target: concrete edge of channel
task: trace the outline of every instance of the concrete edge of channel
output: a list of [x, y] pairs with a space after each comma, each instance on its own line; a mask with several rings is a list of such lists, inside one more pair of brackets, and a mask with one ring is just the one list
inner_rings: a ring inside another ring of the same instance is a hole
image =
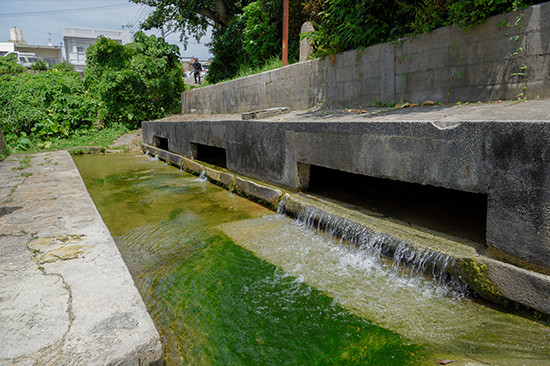
[[[440, 248], [428, 248], [425, 243], [409, 241], [407, 250], [416, 253], [417, 257], [424, 255], [428, 249], [433, 254], [425, 266], [444, 272], [461, 280], [483, 298], [500, 305], [519, 304], [536, 311], [550, 315], [550, 304], [547, 300], [547, 295], [550, 291], [550, 276], [526, 269], [478, 254], [456, 254]], [[234, 174], [175, 153], [170, 152], [144, 143], [142, 149], [152, 155], [156, 155], [160, 159], [197, 175], [203, 172], [209, 180], [231, 191], [235, 191], [242, 196], [258, 201], [273, 210], [277, 210], [281, 202], [286, 201], [285, 206], [286, 214], [294, 217], [306, 215], [308, 208], [317, 206], [314, 200], [309, 200], [294, 192], [287, 192], [281, 189], [262, 182]], [[397, 243], [402, 242], [386, 232], [382, 245], [382, 253], [391, 258], [397, 249]], [[339, 214], [326, 209], [317, 207], [318, 212], [317, 225], [322, 227], [328, 224], [322, 221]], [[361, 227], [365, 230], [371, 230], [362, 223], [349, 220], [346, 224]], [[436, 262], [435, 258], [447, 258], [444, 264]]]
[[[0, 291], [0, 365], [32, 364], [37, 365], [66, 364], [147, 365], [160, 364], [163, 350], [159, 334], [112, 237], [95, 206], [68, 151], [53, 152], [11, 157], [0, 163], [4, 177], [0, 177], [0, 188], [9, 193], [0, 202], [4, 207], [17, 206], [0, 215], [0, 259], [0, 279], [3, 285]], [[25, 159], [30, 160], [24, 174], [12, 168]]]

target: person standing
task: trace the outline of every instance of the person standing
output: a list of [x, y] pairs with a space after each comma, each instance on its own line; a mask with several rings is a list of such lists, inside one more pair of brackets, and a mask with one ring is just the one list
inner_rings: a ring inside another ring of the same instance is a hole
[[195, 84], [200, 83], [200, 73], [202, 70], [202, 66], [200, 62], [199, 64], [198, 58], [194, 58], [195, 62], [192, 64], [194, 72], [194, 74]]

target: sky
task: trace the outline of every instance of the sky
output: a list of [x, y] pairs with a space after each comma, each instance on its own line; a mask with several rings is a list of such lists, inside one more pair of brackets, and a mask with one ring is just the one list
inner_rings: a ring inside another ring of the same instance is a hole
[[[0, 0], [0, 42], [5, 42], [9, 40], [11, 28], [16, 27], [22, 30], [24, 39], [29, 45], [46, 45], [50, 42], [54, 45], [62, 45], [62, 33], [63, 27], [77, 27], [119, 30], [126, 25], [134, 33], [139, 30], [139, 24], [154, 9], [145, 5], [132, 3], [127, 0]], [[210, 42], [211, 32], [206, 35], [198, 44], [194, 38], [189, 39], [187, 50], [184, 50], [183, 45], [179, 40], [179, 34], [173, 33], [166, 36], [166, 41], [180, 46], [180, 56], [185, 57], [197, 57], [201, 59], [208, 59], [212, 55], [205, 44]], [[152, 30], [145, 33], [160, 36], [160, 30]]]

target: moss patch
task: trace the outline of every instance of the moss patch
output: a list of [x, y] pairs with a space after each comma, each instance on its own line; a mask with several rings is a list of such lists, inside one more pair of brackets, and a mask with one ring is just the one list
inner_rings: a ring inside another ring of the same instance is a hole
[[488, 278], [487, 273], [488, 269], [486, 264], [473, 258], [464, 258], [459, 261], [458, 270], [463, 278], [478, 294], [484, 298], [499, 304], [505, 304], [507, 300], [502, 297], [500, 292]]

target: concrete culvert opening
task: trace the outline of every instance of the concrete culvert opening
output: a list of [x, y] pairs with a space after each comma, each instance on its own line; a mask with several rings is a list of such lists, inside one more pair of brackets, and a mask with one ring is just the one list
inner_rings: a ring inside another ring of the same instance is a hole
[[226, 168], [226, 149], [222, 148], [206, 145], [196, 143], [192, 143], [191, 148], [195, 159], [208, 163], [221, 167]]
[[382, 215], [399, 219], [408, 223], [420, 226], [443, 233], [461, 237], [482, 244], [486, 244], [486, 230], [487, 198], [486, 194], [479, 194], [431, 186], [372, 177], [311, 165], [309, 175], [309, 183], [305, 190], [314, 194], [350, 204]]
[[168, 139], [163, 137], [155, 136], [153, 138], [153, 145], [159, 149], [168, 150]]

